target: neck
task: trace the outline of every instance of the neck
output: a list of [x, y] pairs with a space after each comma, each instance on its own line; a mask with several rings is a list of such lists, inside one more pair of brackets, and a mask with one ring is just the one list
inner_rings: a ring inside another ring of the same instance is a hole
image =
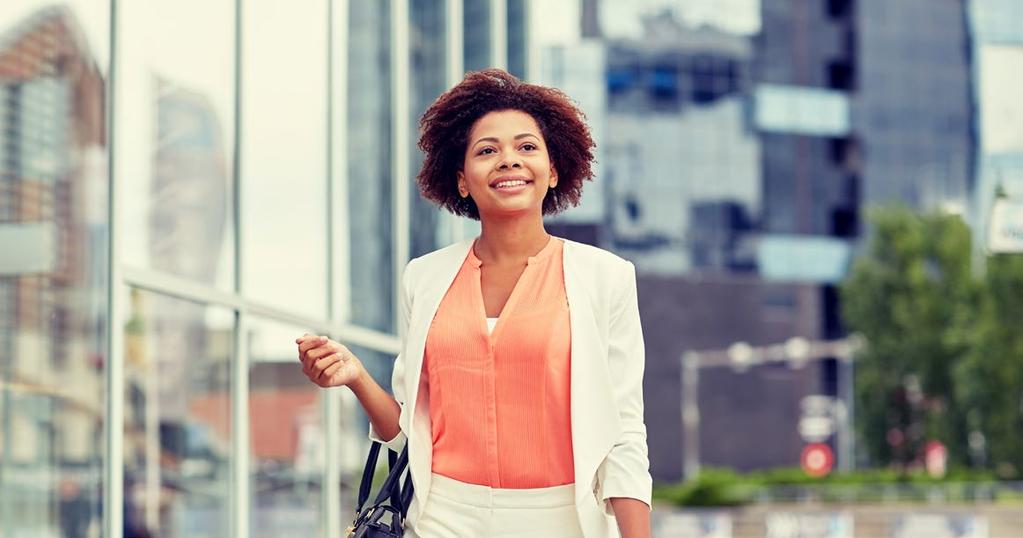
[[536, 255], [546, 246], [550, 237], [543, 225], [542, 218], [538, 215], [533, 216], [504, 219], [485, 218], [481, 220], [481, 233], [475, 247], [475, 254], [484, 265], [525, 264], [527, 258]]

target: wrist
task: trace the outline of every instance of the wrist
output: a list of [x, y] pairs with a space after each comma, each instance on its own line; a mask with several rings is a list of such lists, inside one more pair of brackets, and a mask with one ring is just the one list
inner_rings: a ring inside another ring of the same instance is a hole
[[358, 374], [347, 386], [358, 396], [366, 391], [366, 389], [373, 381], [372, 377], [359, 361], [358, 366]]

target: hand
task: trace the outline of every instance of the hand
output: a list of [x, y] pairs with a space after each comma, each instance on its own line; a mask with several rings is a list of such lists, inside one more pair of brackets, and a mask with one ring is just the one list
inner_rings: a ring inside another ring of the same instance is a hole
[[359, 360], [347, 347], [324, 336], [313, 335], [307, 333], [296, 339], [299, 358], [302, 364], [302, 371], [312, 382], [322, 387], [347, 386], [360, 379], [364, 372], [363, 366]]

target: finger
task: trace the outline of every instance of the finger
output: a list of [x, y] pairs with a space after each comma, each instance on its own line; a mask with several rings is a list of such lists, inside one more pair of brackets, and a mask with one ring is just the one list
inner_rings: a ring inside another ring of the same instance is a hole
[[325, 383], [329, 383], [335, 374], [344, 366], [345, 362], [344, 360], [339, 360], [325, 369], [320, 375], [318, 379]]
[[319, 335], [314, 334], [306, 332], [301, 336], [297, 338], [296, 339], [296, 343], [301, 343], [311, 339], [317, 338]]
[[299, 352], [304, 353], [327, 342], [327, 338], [323, 336], [314, 336], [304, 341], [299, 347]]
[[299, 351], [303, 352], [317, 345], [320, 337], [316, 335], [311, 335], [311, 336], [303, 338], [299, 344]]
[[306, 353], [306, 360], [316, 360], [331, 354], [341, 352], [339, 345], [331, 343], [332, 344], [326, 344], [311, 350]]
[[341, 360], [341, 354], [332, 354], [315, 361], [310, 369], [315, 373], [316, 377], [319, 377], [326, 368]]
[[313, 372], [312, 368], [313, 364], [313, 361], [308, 359], [306, 356], [300, 354], [299, 359], [303, 374], [304, 374], [312, 379]]
[[306, 345], [300, 344], [298, 348], [298, 360], [305, 366], [308, 361], [308, 353], [310, 349], [315, 349], [315, 347], [311, 347], [310, 348], [311, 344]]
[[312, 382], [322, 386], [330, 378], [324, 376], [324, 372], [328, 369], [341, 362], [336, 360], [326, 364], [321, 368], [311, 367], [309, 378]]

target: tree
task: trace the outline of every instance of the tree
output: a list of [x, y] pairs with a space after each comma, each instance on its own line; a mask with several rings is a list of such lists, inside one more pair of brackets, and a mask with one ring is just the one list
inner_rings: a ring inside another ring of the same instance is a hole
[[971, 274], [970, 230], [959, 217], [950, 215], [919, 216], [902, 207], [889, 207], [871, 211], [872, 235], [865, 254], [859, 258], [841, 288], [842, 312], [846, 328], [864, 335], [867, 345], [857, 358], [855, 379], [856, 417], [861, 441], [875, 463], [908, 465], [920, 460], [923, 443], [934, 438], [947, 445], [952, 463], [964, 463], [968, 460], [966, 412], [956, 399], [966, 395], [955, 390], [955, 373], [973, 343], [970, 329], [978, 295], [978, 284]]
[[1023, 328], [1023, 254], [1000, 254], [988, 258], [978, 306], [975, 327], [969, 335], [970, 350], [956, 370], [957, 396], [966, 410], [967, 425], [970, 431], [969, 444], [976, 460], [994, 468], [997, 474], [1004, 478], [1018, 478], [1023, 470]]

